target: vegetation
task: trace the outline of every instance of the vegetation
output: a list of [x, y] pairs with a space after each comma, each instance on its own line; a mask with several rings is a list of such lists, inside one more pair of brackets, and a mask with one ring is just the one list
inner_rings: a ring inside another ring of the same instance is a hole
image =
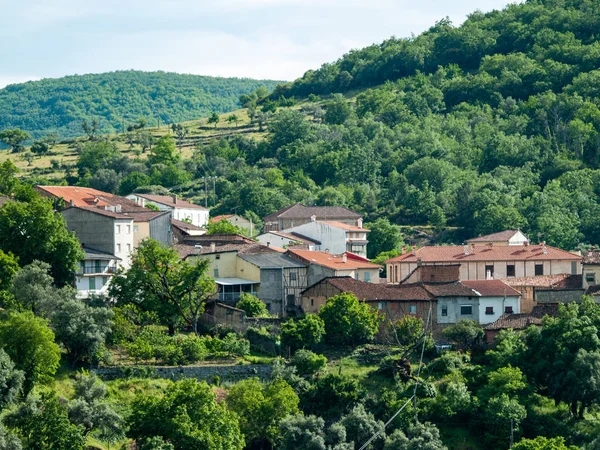
[[[140, 124], [140, 118], [147, 118], [154, 123], [169, 124], [192, 119], [214, 111], [221, 113], [238, 108], [238, 97], [264, 86], [271, 90], [275, 85], [275, 81], [228, 78], [219, 78], [161, 72], [119, 71], [108, 73], [71, 76], [10, 85], [0, 90], [0, 129], [17, 128], [25, 130], [37, 139], [54, 132], [63, 138], [83, 135], [82, 123], [86, 125], [86, 134], [124, 132], [131, 126]], [[24, 108], [28, 114], [19, 114]]]

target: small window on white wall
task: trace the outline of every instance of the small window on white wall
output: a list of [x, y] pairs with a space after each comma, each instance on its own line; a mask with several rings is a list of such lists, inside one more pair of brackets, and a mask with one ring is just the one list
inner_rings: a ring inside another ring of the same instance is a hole
[[116, 245], [117, 253], [120, 253], [121, 251], [121, 244], [119, 243], [117, 244]]
[[116, 225], [116, 234], [120, 234], [121, 229], [121, 225]]

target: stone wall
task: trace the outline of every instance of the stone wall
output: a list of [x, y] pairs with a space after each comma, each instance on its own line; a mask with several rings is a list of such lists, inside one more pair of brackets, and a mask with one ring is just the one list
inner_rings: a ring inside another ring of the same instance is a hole
[[[140, 368], [140, 372], [144, 372], [145, 376], [176, 380], [186, 378], [194, 378], [211, 382], [215, 376], [219, 377], [221, 381], [237, 381], [243, 379], [254, 377], [265, 378], [269, 377], [272, 369], [271, 365], [265, 365], [251, 364], [249, 365], [218, 365], [196, 366], [164, 367], [155, 367], [149, 366]], [[101, 367], [91, 370], [104, 379], [113, 379], [124, 378], [136, 375], [136, 368], [130, 367]]]

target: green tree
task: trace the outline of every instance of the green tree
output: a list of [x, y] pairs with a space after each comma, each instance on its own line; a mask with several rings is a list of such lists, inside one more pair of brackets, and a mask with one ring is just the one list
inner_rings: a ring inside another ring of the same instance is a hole
[[85, 441], [81, 428], [69, 421], [67, 409], [55, 393], [46, 392], [38, 399], [30, 397], [15, 411], [6, 417], [6, 421], [10, 426], [19, 430], [27, 449], [38, 450], [83, 450]]
[[15, 274], [19, 271], [18, 259], [11, 253], [5, 253], [0, 249], [0, 291], [9, 289], [12, 285]]
[[15, 364], [16, 369], [21, 370], [25, 373], [25, 380], [23, 385], [25, 393], [30, 392], [36, 382], [45, 382], [51, 380], [58, 366], [60, 358], [60, 349], [54, 341], [54, 335], [46, 320], [34, 316], [31, 312], [21, 313], [11, 312], [0, 318], [0, 346]]
[[219, 115], [215, 112], [212, 112], [207, 121], [208, 124], [214, 124], [215, 130], [217, 126], [220, 120], [220, 119]]
[[319, 313], [325, 325], [326, 336], [326, 340], [331, 343], [340, 345], [362, 343], [372, 340], [378, 329], [380, 318], [377, 312], [367, 304], [359, 301], [354, 294], [343, 293], [336, 296], [329, 298]]
[[150, 177], [143, 173], [138, 171], [134, 171], [121, 180], [119, 187], [119, 195], [128, 195], [134, 192], [136, 188], [150, 185], [151, 181]]
[[444, 336], [452, 342], [455, 343], [458, 348], [462, 350], [470, 349], [480, 345], [484, 335], [483, 329], [476, 321], [470, 320], [461, 320], [455, 324], [449, 326], [443, 330]]
[[339, 423], [346, 429], [346, 439], [350, 442], [354, 442], [356, 446], [366, 443], [373, 435], [379, 433], [378, 436], [368, 448], [376, 448], [382, 442], [385, 437], [384, 425], [382, 421], [376, 420], [373, 414], [366, 411], [364, 405], [360, 404], [352, 409], [349, 413], [342, 417]]
[[238, 383], [231, 388], [227, 397], [227, 406], [240, 417], [240, 428], [250, 445], [265, 442], [275, 443], [279, 437], [279, 430], [278, 425], [280, 421], [289, 415], [298, 413], [299, 398], [290, 385], [282, 379], [276, 379], [267, 384], [263, 384], [256, 377]]
[[313, 375], [325, 367], [327, 363], [327, 358], [323, 355], [317, 354], [309, 350], [299, 349], [290, 360], [291, 363], [296, 369], [297, 374], [301, 376], [309, 375]]
[[152, 438], [159, 437], [171, 443], [175, 450], [184, 450], [198, 448], [217, 450], [241, 450], [245, 447], [244, 436], [240, 430], [237, 416], [215, 400], [215, 396], [208, 384], [191, 379], [187, 379], [171, 384], [162, 396], [150, 396], [142, 393], [131, 405], [131, 412], [127, 420], [129, 431], [127, 435], [144, 445]]
[[4, 450], [22, 450], [22, 445], [21, 440], [17, 436], [12, 433], [8, 432], [4, 426], [0, 422], [0, 448]]
[[80, 177], [84, 177], [87, 174], [95, 174], [99, 169], [106, 168], [111, 168], [115, 166], [121, 157], [119, 150], [114, 142], [101, 141], [85, 143], [81, 149], [77, 162], [78, 173]]
[[369, 229], [370, 231], [368, 235], [369, 243], [367, 256], [370, 258], [374, 258], [382, 253], [400, 249], [403, 244], [403, 237], [399, 226], [390, 223], [387, 218], [380, 218], [374, 222], [365, 224], [365, 228]]
[[56, 284], [60, 286], [72, 283], [74, 273], [84, 255], [78, 240], [73, 233], [68, 232], [63, 217], [53, 212], [51, 201], [36, 199], [28, 203], [16, 202], [7, 202], [0, 210], [0, 248], [5, 252], [11, 252], [19, 259], [19, 263], [23, 266], [31, 263], [35, 260], [43, 261], [50, 264], [52, 275]]
[[325, 112], [324, 119], [325, 123], [330, 124], [334, 124], [338, 125], [342, 124], [352, 116], [353, 110], [349, 104], [341, 94], [334, 94], [331, 99], [325, 103]]
[[527, 414], [525, 407], [520, 404], [517, 399], [511, 399], [507, 394], [503, 393], [497, 397], [491, 398], [484, 408], [482, 419], [486, 426], [485, 441], [489, 447], [498, 448], [505, 448], [509, 443], [511, 427], [518, 432], [520, 423], [526, 418]]
[[58, 300], [61, 294], [60, 290], [53, 286], [53, 279], [49, 272], [51, 268], [47, 263], [35, 260], [18, 271], [14, 277], [11, 291], [19, 310], [25, 311], [29, 310], [35, 313], [40, 313], [40, 306], [45, 303], [51, 304]]
[[207, 275], [209, 264], [207, 260], [201, 260], [191, 264], [180, 259], [176, 251], [152, 239], [147, 239], [142, 242], [133, 254], [130, 269], [115, 276], [109, 288], [111, 296], [121, 304], [133, 303], [143, 310], [155, 312], [165, 324], [169, 326], [172, 334], [179, 318], [190, 325], [195, 333], [198, 329], [198, 321], [204, 310], [205, 303], [216, 291], [214, 280]]
[[26, 132], [17, 128], [13, 129], [10, 129], [0, 132], [0, 141], [7, 145], [11, 147], [13, 153], [19, 152], [23, 150], [22, 142], [30, 138], [30, 135]]
[[35, 141], [32, 145], [30, 149], [31, 152], [39, 156], [39, 155], [43, 155], [49, 152], [50, 148], [49, 144], [45, 142], [41, 141]]
[[166, 135], [158, 139], [156, 143], [149, 153], [148, 160], [150, 164], [174, 164], [180, 161], [181, 157], [179, 153], [177, 153], [174, 139], [170, 136]]
[[283, 323], [281, 327], [280, 334], [281, 342], [283, 347], [288, 347], [293, 352], [298, 349], [305, 348], [310, 349], [322, 341], [325, 334], [325, 325], [322, 318], [317, 315], [307, 315], [299, 320], [295, 321], [291, 319]]
[[89, 122], [87, 119], [83, 121], [81, 125], [84, 132], [88, 138], [90, 140], [94, 140], [99, 130], [99, 124], [98, 119], [94, 117]]
[[528, 439], [524, 438], [517, 443], [511, 448], [514, 450], [576, 450], [579, 448], [575, 446], [567, 446], [563, 437], [548, 438], [543, 436], [539, 436], [534, 439]]
[[216, 222], [209, 222], [206, 227], [207, 231], [207, 234], [211, 235], [214, 234], [243, 234], [242, 230], [225, 219], [221, 219], [220, 221]]
[[24, 372], [15, 368], [15, 364], [4, 350], [0, 349], [0, 412], [9, 405], [15, 402], [19, 394], [21, 393], [24, 380]]
[[242, 293], [240, 297], [240, 301], [236, 305], [237, 308], [245, 311], [248, 317], [270, 317], [269, 313], [266, 306], [264, 302], [252, 295], [247, 293]]
[[237, 127], [237, 124], [239, 120], [238, 116], [236, 114], [232, 114], [228, 116], [226, 120], [230, 125], [233, 123], [235, 123]]
[[418, 423], [411, 426], [406, 432], [399, 430], [394, 431], [385, 441], [384, 450], [448, 450], [441, 440], [439, 431], [435, 425], [430, 423]]

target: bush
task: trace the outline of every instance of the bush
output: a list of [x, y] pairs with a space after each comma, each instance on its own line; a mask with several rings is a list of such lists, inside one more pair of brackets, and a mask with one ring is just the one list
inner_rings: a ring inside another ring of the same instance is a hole
[[237, 308], [245, 311], [248, 317], [269, 317], [269, 313], [265, 304], [261, 300], [254, 296], [250, 294], [246, 293], [242, 293], [240, 297], [240, 301], [236, 305]]
[[283, 347], [288, 348], [293, 352], [301, 348], [312, 348], [316, 345], [321, 342], [325, 333], [325, 325], [322, 319], [317, 315], [307, 315], [302, 319], [295, 322], [292, 318], [283, 324], [280, 331], [281, 343]]
[[245, 336], [248, 340], [250, 344], [250, 348], [253, 350], [270, 355], [277, 355], [279, 352], [279, 345], [277, 336], [271, 333], [263, 327], [259, 328], [250, 327], [246, 331]]
[[374, 310], [367, 304], [359, 301], [354, 294], [342, 293], [327, 300], [319, 314], [325, 324], [326, 338], [331, 343], [340, 345], [364, 343], [372, 340], [378, 329], [380, 318], [378, 312]]
[[173, 338], [176, 346], [181, 349], [182, 359], [181, 363], [188, 364], [204, 360], [209, 355], [204, 340], [196, 335], [191, 334], [189, 335], [178, 335]]
[[317, 354], [309, 350], [298, 350], [291, 360], [291, 364], [296, 368], [297, 374], [301, 376], [308, 375], [313, 375], [325, 367], [327, 363], [327, 358], [323, 355]]
[[464, 354], [460, 354], [456, 352], [445, 352], [439, 357], [430, 362], [425, 368], [425, 373], [428, 375], [442, 377], [461, 370], [470, 360], [469, 356]]

